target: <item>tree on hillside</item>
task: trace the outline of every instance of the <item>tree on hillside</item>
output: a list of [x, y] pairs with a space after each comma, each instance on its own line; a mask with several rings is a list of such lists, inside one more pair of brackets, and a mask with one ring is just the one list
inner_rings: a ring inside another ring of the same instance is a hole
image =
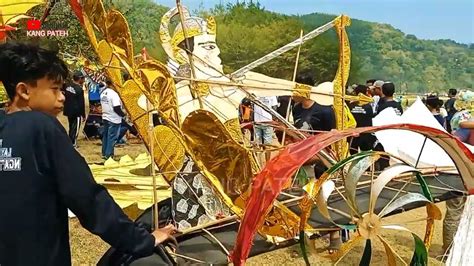
[[145, 46], [150, 55], [163, 61], [166, 57], [164, 50], [161, 47], [158, 33], [162, 17], [169, 9], [169, 8], [159, 5], [152, 0], [136, 0], [132, 1], [126, 0], [111, 0], [107, 5], [108, 8], [113, 8], [119, 10], [124, 15], [128, 22], [134, 44], [134, 52], [139, 53]]
[[[221, 5], [210, 12], [216, 16], [218, 28], [217, 40], [221, 51], [221, 56], [227, 74], [292, 41], [298, 38], [302, 28], [306, 34], [315, 28], [305, 25], [297, 16], [286, 16], [266, 11], [255, 3], [230, 4], [225, 7]], [[300, 55], [298, 69], [302, 71], [313, 71], [316, 81], [321, 82], [332, 80], [336, 73], [338, 61], [338, 42], [334, 31], [330, 31], [314, 39], [305, 43], [302, 47]], [[288, 79], [292, 79], [297, 49], [294, 49], [266, 63], [255, 70], [268, 75]], [[360, 68], [355, 66], [354, 73]], [[361, 62], [356, 59], [353, 64]], [[329, 21], [324, 21], [319, 26]]]
[[[135, 1], [117, 0], [111, 0], [104, 3], [107, 9], [114, 8], [120, 11], [125, 17], [129, 25], [133, 40], [135, 53], [139, 53], [142, 48], [146, 47], [151, 55], [157, 58], [164, 59], [165, 55], [159, 42], [158, 33], [161, 17], [169, 9], [161, 6], [150, 0], [139, 0]], [[55, 48], [72, 55], [77, 55], [80, 53], [88, 58], [92, 59], [96, 58], [91, 46], [85, 33], [76, 17], [72, 11], [67, 1], [58, 1], [53, 8], [43, 25], [44, 28], [68, 29], [68, 37], [28, 37], [26, 34], [26, 21], [20, 21], [19, 30], [10, 34], [11, 39], [16, 40], [26, 40], [39, 43], [50, 48]], [[44, 6], [39, 6], [32, 9], [28, 14], [38, 19], [44, 14]]]

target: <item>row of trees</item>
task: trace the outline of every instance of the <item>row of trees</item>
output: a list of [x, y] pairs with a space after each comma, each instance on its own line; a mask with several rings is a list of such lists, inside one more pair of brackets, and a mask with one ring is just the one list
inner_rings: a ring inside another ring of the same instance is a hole
[[[349, 83], [364, 83], [366, 79], [374, 78], [394, 81], [402, 92], [446, 91], [450, 87], [471, 87], [474, 82], [474, 60], [468, 60], [474, 56], [474, 48], [447, 40], [433, 41], [420, 40], [412, 35], [407, 35], [389, 25], [353, 20], [351, 26], [347, 29], [352, 49], [352, 63]], [[218, 42], [225, 71], [229, 73], [279, 47], [299, 37], [301, 29], [307, 32], [332, 20], [336, 16], [316, 13], [302, 16], [289, 16], [267, 11], [259, 4], [251, 1], [250, 3], [241, 3], [215, 6], [212, 10], [195, 10], [194, 13], [200, 16], [215, 15], [218, 28]], [[158, 31], [161, 17], [169, 8], [158, 5], [152, 0], [106, 0], [106, 8], [116, 8], [124, 14], [130, 26], [136, 53], [146, 46], [151, 55], [165, 63], [166, 56], [160, 44]], [[303, 71], [312, 71], [317, 81], [321, 82], [333, 79], [336, 72], [338, 60], [338, 41], [335, 31], [331, 30], [302, 45], [298, 68]], [[60, 1], [53, 9], [47, 23], [56, 23], [60, 21], [68, 21], [69, 38], [40, 39], [35, 40], [49, 46], [71, 54], [81, 53], [93, 59], [93, 52], [82, 29], [65, 1]], [[296, 54], [296, 49], [260, 67], [257, 71], [273, 76], [290, 79], [293, 73]], [[10, 35], [13, 39], [26, 39], [26, 33], [21, 30]], [[40, 17], [43, 11], [40, 7], [30, 11], [33, 16]]]

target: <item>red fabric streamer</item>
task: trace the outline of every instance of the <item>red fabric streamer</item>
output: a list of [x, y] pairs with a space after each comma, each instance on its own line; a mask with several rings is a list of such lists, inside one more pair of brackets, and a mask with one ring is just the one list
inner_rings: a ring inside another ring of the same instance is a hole
[[463, 180], [466, 187], [471, 194], [474, 193], [474, 168], [466, 166], [474, 164], [474, 155], [460, 142], [451, 135], [439, 130], [423, 126], [406, 124], [400, 124], [377, 127], [373, 127], [350, 129], [343, 131], [333, 131], [320, 134], [290, 145], [285, 148], [281, 153], [268, 162], [264, 169], [255, 178], [252, 185], [252, 192], [246, 205], [244, 217], [241, 222], [239, 230], [232, 254], [230, 256], [230, 260], [236, 265], [243, 265], [248, 257], [252, 244], [253, 240], [258, 229], [264, 222], [266, 214], [270, 211], [274, 201], [280, 193], [285, 184], [289, 181], [296, 171], [307, 161], [324, 148], [342, 139], [353, 136], [357, 136], [362, 133], [368, 133], [390, 129], [396, 129], [412, 131], [422, 134], [442, 147], [453, 160]]
[[0, 25], [0, 43], [2, 43], [6, 41], [7, 34], [7, 30], [8, 31], [18, 30], [16, 29], [18, 28], [7, 25]]
[[252, 185], [252, 192], [246, 205], [244, 217], [242, 220], [233, 253], [230, 255], [234, 265], [243, 265], [248, 255], [257, 229], [263, 224], [266, 214], [270, 211], [273, 202], [280, 193], [285, 184], [287, 184], [296, 171], [307, 161], [312, 158], [314, 154], [331, 144], [331, 135], [338, 134], [337, 132], [332, 132], [314, 136], [299, 142], [290, 145], [285, 149], [276, 157], [269, 161], [265, 167], [255, 178]]
[[69, 0], [69, 3], [73, 11], [79, 20], [82, 25], [84, 25], [84, 20], [83, 15], [82, 8], [78, 0]]

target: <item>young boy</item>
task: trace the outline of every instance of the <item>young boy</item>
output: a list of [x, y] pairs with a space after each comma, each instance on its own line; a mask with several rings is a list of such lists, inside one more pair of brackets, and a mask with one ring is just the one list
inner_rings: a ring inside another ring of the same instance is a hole
[[175, 227], [170, 225], [151, 234], [133, 223], [113, 200], [105, 188], [95, 182], [85, 161], [73, 147], [71, 142], [63, 127], [55, 118], [62, 110], [65, 98], [61, 90], [64, 81], [69, 73], [66, 66], [56, 54], [33, 45], [14, 43], [0, 44], [0, 80], [4, 85], [11, 101], [8, 111], [0, 113], [0, 265], [71, 265], [68, 231], [68, 207], [75, 213], [84, 227], [104, 240], [117, 249], [138, 257], [152, 255], [155, 246], [171, 237]]

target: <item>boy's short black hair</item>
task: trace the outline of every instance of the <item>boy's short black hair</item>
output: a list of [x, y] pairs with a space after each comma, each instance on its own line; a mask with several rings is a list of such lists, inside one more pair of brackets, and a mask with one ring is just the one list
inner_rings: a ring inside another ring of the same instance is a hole
[[382, 91], [383, 95], [387, 97], [391, 97], [393, 96], [395, 91], [395, 87], [394, 83], [390, 82], [385, 82], [382, 87]]
[[106, 86], [110, 86], [108, 87], [113, 86], [113, 83], [111, 79], [107, 77], [105, 80], [105, 82]]
[[62, 82], [68, 78], [68, 69], [65, 63], [58, 57], [57, 53], [52, 51], [41, 48], [38, 45], [18, 42], [9, 42], [4, 44], [0, 44], [0, 80], [3, 84], [10, 99], [12, 101], [16, 93], [16, 87], [19, 82], [24, 82], [36, 87], [36, 81], [45, 77], [58, 82]]
[[370, 79], [366, 81], [366, 84], [370, 84], [368, 83], [373, 84], [376, 82], [376, 79]]
[[246, 106], [250, 106], [252, 102], [251, 101], [249, 98], [246, 97], [242, 99], [241, 104]]
[[426, 98], [425, 103], [426, 105], [433, 108], [438, 109], [442, 107], [443, 103], [443, 101], [439, 99], [440, 98], [436, 95], [430, 95]]
[[75, 81], [79, 81], [80, 79], [84, 78], [84, 76], [81, 71], [78, 71], [74, 72], [73, 76], [73, 80]]
[[448, 95], [452, 96], [456, 96], [457, 94], [457, 89], [453, 88], [451, 89], [449, 89], [448, 94]]
[[366, 85], [357, 85], [354, 90], [355, 95], [358, 95], [360, 93], [365, 94], [363, 95], [367, 94], [368, 88]]
[[314, 86], [315, 84], [315, 82], [312, 73], [308, 71], [304, 72], [298, 73], [295, 79], [296, 82], [302, 84], [308, 85], [310, 86]]

